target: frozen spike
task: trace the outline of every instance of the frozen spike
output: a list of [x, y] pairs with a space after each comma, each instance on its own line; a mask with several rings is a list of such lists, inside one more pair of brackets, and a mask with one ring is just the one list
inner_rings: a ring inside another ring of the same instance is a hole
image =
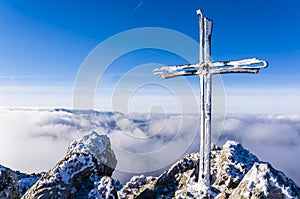
[[196, 10], [196, 14], [202, 17], [202, 11], [203, 10], [200, 9]]

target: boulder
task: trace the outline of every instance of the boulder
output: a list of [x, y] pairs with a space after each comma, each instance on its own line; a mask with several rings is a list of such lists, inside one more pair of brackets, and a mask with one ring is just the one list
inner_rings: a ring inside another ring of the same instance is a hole
[[116, 158], [111, 146], [109, 138], [105, 135], [100, 135], [93, 131], [92, 133], [74, 141], [68, 148], [66, 156], [60, 161], [44, 175], [23, 195], [22, 199], [33, 199], [37, 198], [41, 199], [62, 198], [86, 198], [91, 190], [94, 189], [95, 182], [103, 176], [111, 176], [116, 166], [117, 162]]

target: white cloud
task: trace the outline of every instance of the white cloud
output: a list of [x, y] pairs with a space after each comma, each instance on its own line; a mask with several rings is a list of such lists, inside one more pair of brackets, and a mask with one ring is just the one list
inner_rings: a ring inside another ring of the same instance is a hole
[[[194, 115], [187, 115], [183, 117], [173, 114], [149, 114], [133, 113], [126, 115], [119, 113], [84, 111], [77, 111], [46, 109], [0, 109], [0, 164], [16, 169], [28, 172], [46, 171], [63, 157], [70, 142], [75, 139], [94, 130], [99, 133], [108, 134], [112, 141], [112, 145], [118, 158], [116, 177], [127, 178], [126, 172], [151, 172], [165, 167], [185, 154], [199, 149], [198, 117]], [[298, 169], [300, 165], [299, 155], [300, 149], [300, 115], [236, 115], [227, 115], [222, 134], [219, 138], [218, 145], [222, 144], [228, 139], [233, 139], [239, 141], [264, 161], [268, 161], [276, 168], [282, 170], [299, 184], [300, 176]], [[222, 121], [217, 121], [214, 126], [222, 127]], [[214, 133], [213, 137], [219, 137], [218, 133]]]
[[300, 185], [300, 176], [298, 169], [300, 166], [299, 154], [300, 150], [300, 115], [294, 115], [233, 115], [227, 116], [224, 127], [224, 130], [220, 138], [219, 143], [223, 143], [227, 139], [235, 139], [242, 143], [244, 147], [248, 148], [252, 152], [258, 156], [261, 160], [269, 162], [276, 168], [285, 172], [286, 175], [294, 179]]

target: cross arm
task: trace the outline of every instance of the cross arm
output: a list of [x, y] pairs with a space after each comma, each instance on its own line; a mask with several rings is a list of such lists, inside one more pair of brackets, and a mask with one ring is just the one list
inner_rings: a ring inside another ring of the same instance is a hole
[[199, 74], [198, 71], [194, 70], [196, 71], [183, 71], [175, 72], [177, 71], [173, 72], [165, 72], [153, 73], [156, 74], [161, 75], [162, 78], [166, 79], [179, 76], [188, 76], [195, 75]]
[[237, 60], [233, 61], [221, 62], [213, 62], [209, 63], [210, 69], [210, 73], [212, 74], [216, 74], [235, 73], [258, 73], [261, 68], [265, 68], [269, 65], [268, 64], [266, 61], [257, 59], [258, 58], [248, 58], [250, 59]]
[[258, 73], [260, 69], [256, 68], [232, 68], [228, 69], [216, 69], [211, 71], [210, 73], [213, 74], [219, 74], [234, 73], [254, 73], [254, 74]]
[[161, 77], [165, 79], [174, 77], [179, 76], [186, 76], [198, 74], [199, 66], [198, 64], [190, 64], [186, 65], [168, 66], [162, 66], [164, 67], [154, 69], [153, 72], [156, 75], [161, 75]]

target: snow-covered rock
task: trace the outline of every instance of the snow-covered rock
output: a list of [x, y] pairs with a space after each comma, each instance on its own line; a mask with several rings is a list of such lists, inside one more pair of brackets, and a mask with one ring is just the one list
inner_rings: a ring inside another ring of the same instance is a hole
[[260, 162], [258, 158], [247, 150], [243, 148], [243, 147], [240, 143], [233, 141], [227, 141], [222, 148], [216, 148], [212, 152], [212, 180], [213, 184], [216, 188], [222, 192], [231, 194], [232, 190], [236, 188], [243, 178], [247, 172], [251, 169], [252, 165], [256, 162]]
[[[233, 141], [227, 141], [222, 148], [218, 147], [214, 147], [211, 154], [211, 184], [212, 182], [211, 192], [212, 198], [221, 199], [227, 199], [225, 198], [236, 199], [276, 198], [300, 198], [300, 192], [299, 187], [290, 179], [281, 172], [276, 170], [268, 163], [264, 163], [238, 143]], [[174, 198], [178, 199], [195, 198], [202, 198], [198, 192], [200, 188], [198, 184], [198, 169], [199, 157], [198, 153], [193, 153], [187, 155], [176, 162], [173, 166], [158, 177], [147, 177], [143, 176], [137, 177], [133, 177], [119, 192], [119, 198], [125, 199], [138, 198]]]
[[95, 132], [92, 133], [74, 141], [68, 148], [66, 156], [36, 182], [25, 194], [22, 198], [26, 199], [41, 198], [86, 198], [91, 190], [94, 188], [94, 183], [103, 176], [111, 176], [117, 163], [113, 150], [111, 148], [110, 141], [108, 137], [104, 135], [99, 135]]
[[17, 184], [19, 191], [19, 197], [21, 198], [31, 186], [32, 186], [40, 179], [43, 174], [44, 173], [35, 173], [29, 174], [23, 173], [19, 171], [16, 171], [16, 173], [18, 176], [18, 180]]
[[0, 198], [3, 199], [14, 199], [19, 198], [19, 192], [17, 183], [18, 181], [18, 177], [16, 173], [10, 169], [2, 166], [1, 164], [0, 167]]
[[154, 185], [157, 179], [156, 177], [147, 177], [143, 175], [139, 176], [133, 176], [124, 186], [118, 193], [119, 198], [135, 198], [139, 195], [144, 191], [148, 189], [153, 189], [154, 187]]
[[246, 199], [255, 199], [262, 198], [275, 199], [273, 198], [280, 199], [295, 199], [299, 198], [300, 190], [292, 180], [288, 178], [281, 172], [277, 171], [268, 163], [255, 163], [250, 170], [244, 177], [237, 187], [230, 196], [229, 199], [241, 198]]
[[136, 176], [131, 179], [123, 188], [119, 193], [119, 197], [123, 199], [140, 198], [197, 198], [197, 187], [198, 173], [198, 164], [199, 156], [196, 152], [188, 155], [176, 162], [170, 169], [166, 171], [158, 177], [154, 177]]
[[30, 174], [26, 174], [19, 171], [14, 171], [1, 165], [0, 166], [0, 199], [15, 198], [21, 198], [30, 187], [37, 182], [38, 179], [40, 178], [42, 174], [37, 173], [37, 174], [34, 173]]
[[117, 191], [121, 189], [122, 186], [119, 181], [117, 181], [108, 176], [104, 176], [94, 183], [94, 189], [93, 189], [89, 192], [88, 197], [90, 199], [116, 199], [118, 198], [117, 193]]
[[[31, 185], [31, 188], [23, 195], [22, 199], [49, 198], [63, 198], [116, 199], [143, 199], [147, 198], [176, 199], [186, 199], [203, 198], [198, 192], [201, 188], [198, 184], [198, 179], [199, 153], [194, 153], [188, 154], [184, 157], [180, 159], [167, 170], [157, 177], [135, 176], [123, 186], [116, 180], [111, 177], [117, 162], [108, 137], [104, 135], [99, 135], [94, 132], [90, 134], [72, 142], [68, 149], [65, 157], [46, 173], [40, 174], [32, 174], [28, 175], [13, 171], [7, 168], [0, 166], [0, 199], [5, 198], [10, 198], [14, 199], [20, 197]], [[228, 141], [221, 147], [213, 147], [211, 154], [211, 198], [220, 199], [287, 199], [296, 199], [300, 198], [300, 189], [294, 182], [283, 173], [273, 168], [269, 163], [263, 162], [237, 142], [232, 141]]]

